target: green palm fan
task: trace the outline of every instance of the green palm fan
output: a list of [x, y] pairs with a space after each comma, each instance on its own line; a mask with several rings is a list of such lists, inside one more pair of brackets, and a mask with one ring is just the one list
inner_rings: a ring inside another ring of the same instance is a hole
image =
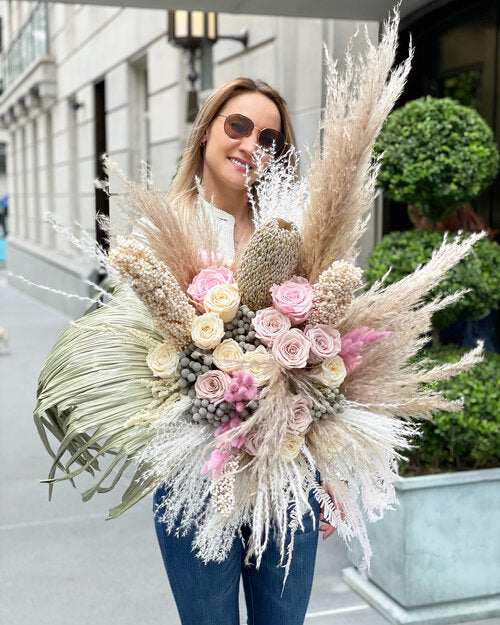
[[[53, 458], [53, 462], [47, 481], [50, 499], [54, 482], [73, 478], [85, 471], [94, 476], [104, 456], [110, 456], [111, 460], [96, 483], [82, 494], [84, 500], [88, 500], [97, 492], [107, 492], [115, 486], [138, 454], [154, 435], [145, 418], [142, 428], [131, 422], [131, 417], [152, 416], [170, 399], [167, 393], [154, 393], [156, 387], [164, 382], [154, 377], [146, 362], [148, 350], [162, 342], [162, 337], [155, 329], [150, 315], [146, 308], [127, 286], [115, 286], [111, 302], [71, 324], [62, 334], [50, 352], [39, 376], [36, 407], [34, 417], [42, 441]], [[138, 467], [122, 497], [122, 503], [109, 511], [109, 518], [115, 518], [154, 489], [156, 485], [151, 478], [144, 478], [145, 465]], [[57, 452], [53, 450], [48, 436], [49, 432], [60, 442]], [[112, 480], [107, 486], [103, 483], [110, 475]], [[56, 477], [57, 469], [62, 471], [63, 475]]]

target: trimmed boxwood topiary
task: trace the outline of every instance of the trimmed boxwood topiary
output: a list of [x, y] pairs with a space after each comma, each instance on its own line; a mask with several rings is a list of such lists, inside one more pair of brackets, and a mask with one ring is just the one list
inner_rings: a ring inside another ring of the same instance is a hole
[[[444, 280], [430, 293], [429, 298], [448, 295], [464, 289], [471, 289], [465, 296], [454, 305], [437, 312], [433, 317], [433, 326], [437, 329], [443, 329], [459, 319], [468, 320], [478, 319], [500, 305], [500, 246], [496, 243], [483, 239], [477, 242], [472, 253], [447, 273]], [[427, 262], [435, 249], [439, 248], [442, 241], [442, 235], [434, 231], [411, 230], [401, 232], [395, 231], [385, 236], [375, 247], [368, 259], [368, 265], [364, 275], [365, 285], [370, 286], [392, 268], [385, 280], [387, 284], [395, 282], [412, 272], [420, 264]]]
[[[433, 384], [434, 388], [441, 390], [450, 399], [458, 399], [464, 396], [464, 409], [457, 413], [437, 412], [433, 422], [423, 422], [421, 426], [422, 436], [415, 439], [415, 447], [408, 456], [408, 462], [403, 462], [400, 467], [401, 475], [413, 475], [449, 471], [470, 470], [500, 466], [500, 354], [485, 352], [484, 361], [469, 371], [464, 372], [453, 378]], [[457, 361], [466, 350], [453, 346], [437, 346], [424, 351], [423, 356], [440, 363]]]
[[499, 165], [499, 153], [489, 126], [474, 109], [462, 105], [450, 98], [437, 99], [428, 96], [410, 102], [390, 114], [383, 126], [375, 146], [375, 156], [384, 153], [378, 183], [389, 197], [399, 202], [415, 206], [435, 223], [448, 211], [470, 201], [489, 186], [497, 174]]

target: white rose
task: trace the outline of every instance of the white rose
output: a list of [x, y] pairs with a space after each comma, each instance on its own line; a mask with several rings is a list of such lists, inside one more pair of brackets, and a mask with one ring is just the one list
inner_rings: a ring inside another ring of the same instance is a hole
[[238, 343], [232, 339], [226, 339], [217, 346], [212, 354], [213, 360], [213, 364], [222, 371], [229, 373], [238, 367], [233, 362], [235, 361], [240, 361], [243, 357], [243, 351]]
[[299, 454], [300, 450], [304, 444], [305, 439], [303, 435], [291, 433], [287, 433], [283, 442], [280, 450], [280, 454], [282, 459], [288, 462], [292, 460]]
[[213, 349], [219, 344], [224, 335], [224, 324], [218, 313], [210, 312], [196, 317], [192, 323], [191, 328], [191, 337], [196, 346], [205, 349]]
[[269, 383], [271, 375], [271, 366], [272, 356], [266, 351], [265, 347], [261, 345], [253, 351], [246, 352], [243, 357], [244, 361], [249, 364], [249, 373], [253, 376], [255, 385], [258, 386], [263, 386]]
[[314, 380], [325, 386], [335, 388], [340, 386], [344, 380], [347, 374], [345, 365], [343, 359], [339, 356], [335, 356], [329, 359], [312, 369], [312, 375]]
[[155, 376], [163, 378], [169, 377], [175, 373], [179, 362], [179, 355], [175, 347], [167, 343], [163, 343], [149, 350], [146, 360], [147, 364]]
[[207, 312], [213, 312], [218, 314], [226, 324], [233, 320], [240, 306], [240, 296], [237, 284], [219, 284], [212, 287], [206, 294], [203, 300], [203, 306]]

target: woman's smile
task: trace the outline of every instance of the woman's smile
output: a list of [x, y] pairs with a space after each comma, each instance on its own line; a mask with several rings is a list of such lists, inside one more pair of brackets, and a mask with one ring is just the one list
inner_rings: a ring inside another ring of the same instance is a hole
[[249, 170], [253, 169], [252, 165], [249, 163], [239, 158], [235, 157], [228, 157], [228, 159], [238, 171], [245, 173]]

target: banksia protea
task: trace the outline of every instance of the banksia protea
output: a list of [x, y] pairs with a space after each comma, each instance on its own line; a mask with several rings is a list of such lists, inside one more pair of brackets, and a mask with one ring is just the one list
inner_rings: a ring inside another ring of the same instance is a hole
[[237, 280], [241, 297], [241, 302], [249, 307], [253, 311], [270, 306], [272, 302], [270, 288], [275, 284], [281, 284], [293, 276], [296, 271], [300, 246], [300, 233], [295, 225], [282, 219], [272, 219], [253, 234], [243, 254], [237, 273]]
[[352, 300], [354, 291], [361, 285], [362, 270], [348, 262], [339, 260], [332, 263], [330, 267], [321, 273], [317, 283], [313, 285], [314, 295], [313, 304], [314, 308], [309, 320], [310, 323], [321, 323], [333, 326], [342, 318]]
[[118, 246], [109, 253], [109, 262], [119, 273], [123, 280], [129, 283], [135, 292], [147, 307], [159, 331], [165, 339], [171, 342], [180, 349], [186, 346], [191, 340], [190, 327], [195, 315], [195, 310], [165, 264], [159, 260], [143, 245], [135, 239], [126, 239], [119, 237]]

